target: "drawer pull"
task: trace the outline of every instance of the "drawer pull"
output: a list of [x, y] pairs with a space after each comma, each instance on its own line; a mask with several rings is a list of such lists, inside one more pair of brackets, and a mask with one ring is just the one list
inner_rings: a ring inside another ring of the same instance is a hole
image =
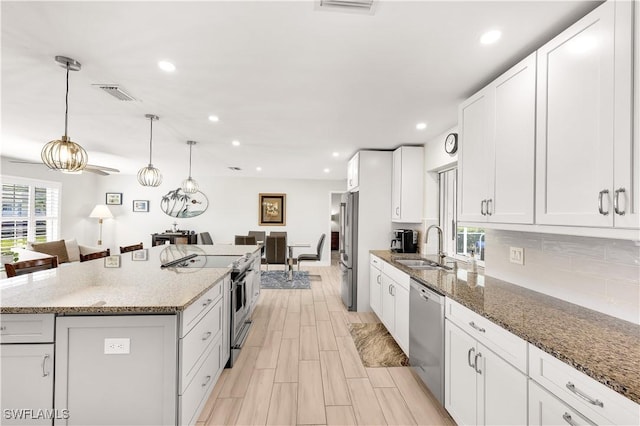
[[209, 331], [205, 333], [204, 334], [202, 338], [203, 342], [204, 341], [211, 337], [212, 333], [212, 332]]
[[474, 367], [475, 371], [479, 374], [482, 374], [482, 371], [479, 369], [478, 364], [478, 358], [482, 358], [482, 354], [480, 353], [479, 353], [475, 355], [474, 362]]
[[43, 357], [42, 364], [42, 377], [46, 377], [49, 376], [50, 372], [46, 371], [45, 367], [47, 359], [51, 357], [50, 356], [49, 354], [45, 354]]
[[205, 377], [205, 381], [202, 383], [202, 387], [206, 387], [209, 382], [210, 381], [212, 377], [209, 375]]
[[0, 331], [6, 331], [7, 329], [7, 327], [3, 325], [4, 326], [0, 326]]
[[583, 399], [590, 403], [590, 404], [602, 407], [604, 406], [603, 402], [597, 399], [593, 399], [588, 395], [576, 388], [574, 384], [570, 382], [566, 383], [566, 388]]
[[205, 307], [212, 303], [213, 299], [208, 299], [201, 305], [204, 307]]
[[578, 426], [576, 422], [573, 421], [571, 416], [569, 413], [565, 412], [562, 416], [566, 423], [567, 423], [572, 426]]
[[474, 349], [473, 347], [469, 349], [468, 354], [468, 364], [470, 367], [475, 369], [475, 365], [471, 363], [471, 356], [472, 352], [475, 352], [475, 347]]
[[469, 324], [470, 326], [478, 331], [483, 333], [487, 331], [483, 328], [476, 325], [474, 321], [471, 321]]

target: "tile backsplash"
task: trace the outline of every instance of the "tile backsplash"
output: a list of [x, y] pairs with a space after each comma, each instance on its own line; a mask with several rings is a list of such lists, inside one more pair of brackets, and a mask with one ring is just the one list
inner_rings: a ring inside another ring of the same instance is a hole
[[[486, 230], [485, 268], [487, 275], [571, 302], [640, 325], [640, 247], [633, 241], [509, 231]], [[524, 247], [524, 265], [509, 263], [509, 247]]]

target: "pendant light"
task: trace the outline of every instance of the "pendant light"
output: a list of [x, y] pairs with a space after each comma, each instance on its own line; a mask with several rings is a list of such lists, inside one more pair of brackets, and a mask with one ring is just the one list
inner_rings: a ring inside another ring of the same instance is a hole
[[68, 105], [69, 83], [69, 71], [79, 71], [82, 65], [76, 60], [62, 56], [55, 56], [55, 62], [67, 69], [66, 76], [65, 115], [65, 124], [64, 135], [61, 139], [48, 142], [43, 148], [41, 152], [41, 160], [51, 169], [58, 170], [69, 173], [80, 172], [86, 167], [88, 159], [86, 151], [78, 144], [71, 141], [67, 134], [68, 122]]
[[158, 116], [151, 114], [145, 114], [145, 117], [150, 120], [149, 162], [148, 166], [142, 168], [138, 171], [137, 178], [139, 182], [142, 186], [147, 186], [156, 187], [160, 185], [162, 181], [162, 175], [159, 169], [155, 168], [152, 163], [152, 148], [153, 126], [153, 121], [159, 120]]
[[198, 191], [198, 185], [196, 181], [191, 177], [192, 153], [192, 147], [198, 142], [192, 141], [186, 141], [189, 146], [189, 177], [182, 182], [182, 191], [187, 194], [192, 194]]

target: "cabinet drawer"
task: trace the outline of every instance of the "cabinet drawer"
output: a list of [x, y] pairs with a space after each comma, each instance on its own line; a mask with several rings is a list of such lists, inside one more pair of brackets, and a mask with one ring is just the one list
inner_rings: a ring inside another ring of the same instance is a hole
[[527, 373], [527, 342], [485, 318], [449, 298], [446, 298], [445, 313], [446, 317], [491, 350], [521, 371]]
[[533, 426], [563, 425], [588, 426], [593, 426], [593, 422], [585, 417], [581, 414], [550, 393], [545, 390], [532, 380], [529, 380], [529, 401], [528, 405], [529, 417], [528, 425]]
[[220, 337], [214, 344], [208, 353], [203, 364], [196, 373], [194, 379], [183, 393], [179, 396], [180, 416], [180, 424], [185, 425], [194, 424], [197, 420], [198, 416], [217, 380], [221, 371], [221, 344], [222, 340]]
[[216, 284], [197, 300], [185, 309], [182, 314], [181, 336], [185, 336], [189, 331], [207, 311], [214, 304], [222, 297], [223, 284], [224, 278], [221, 278]]
[[380, 270], [382, 267], [382, 260], [376, 256], [371, 254], [370, 257], [370, 264], [376, 268]]
[[396, 268], [387, 262], [383, 262], [382, 267], [382, 271], [397, 284], [404, 288], [408, 291], [410, 288], [410, 278], [408, 274]]
[[182, 392], [193, 379], [202, 358], [211, 344], [219, 338], [222, 334], [222, 315], [223, 311], [222, 306], [222, 301], [218, 301], [208, 312], [190, 331], [184, 338], [180, 339], [180, 363], [181, 367], [180, 382], [180, 388]]
[[29, 343], [54, 342], [54, 325], [55, 319], [54, 314], [2, 314], [0, 317], [0, 343]]
[[532, 379], [592, 420], [599, 424], [640, 425], [640, 406], [609, 388], [533, 345], [529, 345], [529, 374]]

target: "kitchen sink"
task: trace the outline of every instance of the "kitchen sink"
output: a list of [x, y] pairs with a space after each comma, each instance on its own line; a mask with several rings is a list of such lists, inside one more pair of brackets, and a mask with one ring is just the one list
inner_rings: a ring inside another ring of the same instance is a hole
[[441, 265], [434, 261], [426, 259], [395, 259], [396, 262], [413, 269], [427, 270], [430, 269], [439, 269], [450, 270], [453, 269], [447, 266]]

